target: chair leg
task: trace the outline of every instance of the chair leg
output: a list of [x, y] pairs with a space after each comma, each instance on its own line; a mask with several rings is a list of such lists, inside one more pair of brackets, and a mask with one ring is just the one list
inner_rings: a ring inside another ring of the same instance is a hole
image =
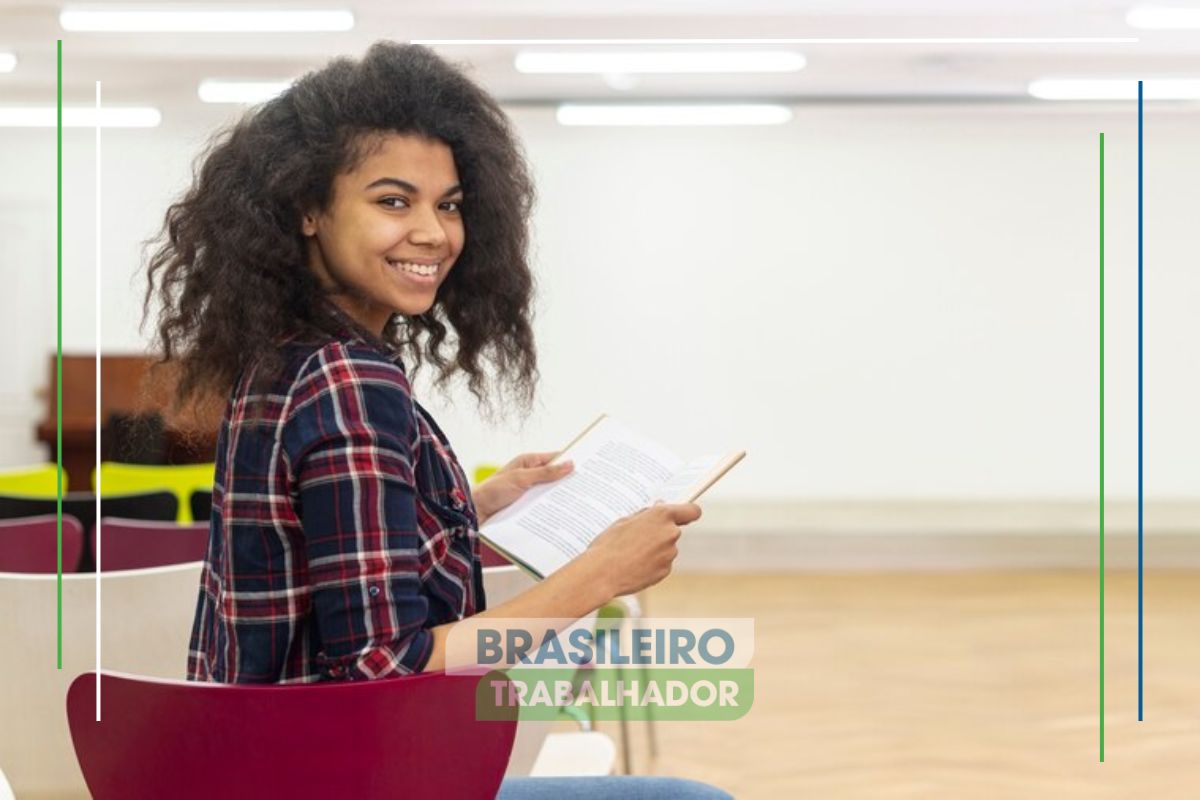
[[[622, 757], [624, 774], [629, 775], [633, 774], [628, 718], [623, 704], [618, 709], [621, 740]], [[615, 667], [617, 681], [619, 686], [624, 686], [624, 670], [619, 666]]]
[[[653, 707], [648, 705], [645, 710], [645, 725], [650, 759], [652, 764], [656, 762], [658, 755], [658, 747]], [[640, 611], [639, 619], [647, 617], [645, 591], [637, 595]], [[648, 676], [646, 666], [642, 664], [641, 669], [643, 685], [647, 682]]]
[[[620, 727], [623, 768], [624, 774], [629, 775], [633, 774], [631, 747], [629, 732], [629, 722], [624, 705], [619, 705], [618, 710], [618, 719]], [[610, 603], [600, 609], [598, 613], [598, 620], [613, 619], [618, 620], [616, 631], [624, 631], [624, 624], [629, 618], [626, 605], [619, 600]], [[616, 678], [620, 685], [624, 685], [624, 671], [620, 665], [613, 664]]]
[[[645, 706], [645, 727], [648, 743], [649, 754], [651, 762], [655, 764], [658, 754], [658, 749], [656, 735], [655, 722], [652, 705]], [[644, 665], [641, 668], [642, 685], [646, 686], [649, 680], [648, 671]]]

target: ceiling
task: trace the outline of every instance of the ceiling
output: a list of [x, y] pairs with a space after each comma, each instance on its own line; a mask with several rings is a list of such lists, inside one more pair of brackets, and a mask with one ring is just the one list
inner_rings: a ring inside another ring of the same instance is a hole
[[[395, 0], [265, 3], [254, 8], [348, 8], [356, 15], [355, 29], [344, 33], [261, 34], [66, 33], [58, 25], [59, 2], [0, 0], [0, 48], [17, 54], [17, 70], [0, 76], [0, 104], [54, 103], [56, 39], [63, 38], [64, 101], [92, 103], [96, 80], [102, 80], [106, 104], [151, 104], [168, 114], [195, 112], [200, 105], [195, 89], [203, 78], [282, 80], [294, 78], [340, 54], [359, 55], [376, 39], [617, 38], [1138, 37], [1137, 43], [1087, 44], [807, 44], [784, 47], [803, 53], [809, 63], [802, 71], [785, 75], [641, 75], [631, 88], [614, 88], [597, 75], [523, 75], [512, 64], [520, 45], [437, 45], [439, 53], [470, 64], [475, 77], [506, 103], [550, 103], [566, 99], [617, 100], [682, 98], [808, 100], [831, 102], [948, 101], [1028, 102], [1026, 84], [1036, 77], [1200, 77], [1200, 31], [1162, 32], [1133, 29], [1123, 19], [1133, 0], [810, 0], [804, 3], [769, 0]], [[224, 0], [199, 7], [246, 8], [247, 4]], [[159, 4], [125, 2], [122, 7], [163, 7]]]

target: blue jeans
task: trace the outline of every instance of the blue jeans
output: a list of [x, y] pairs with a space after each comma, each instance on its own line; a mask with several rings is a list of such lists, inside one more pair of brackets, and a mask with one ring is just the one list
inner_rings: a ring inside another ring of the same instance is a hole
[[677, 778], [653, 776], [603, 776], [599, 777], [527, 777], [505, 778], [495, 800], [559, 800], [564, 797], [573, 800], [733, 800], [729, 794], [711, 785]]

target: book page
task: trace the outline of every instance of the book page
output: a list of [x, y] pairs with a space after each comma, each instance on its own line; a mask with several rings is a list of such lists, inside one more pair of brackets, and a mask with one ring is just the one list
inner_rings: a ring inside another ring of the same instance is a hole
[[694, 502], [746, 456], [745, 450], [720, 456], [712, 455], [696, 457], [681, 466], [674, 476], [657, 491], [656, 498], [668, 503], [683, 503]]
[[489, 519], [480, 532], [499, 548], [517, 557], [544, 577], [584, 551], [593, 539], [614, 522], [651, 504], [664, 483], [670, 480], [684, 462], [665, 448], [605, 416], [581, 439], [558, 456], [556, 460], [573, 459], [575, 467], [570, 475], [552, 483], [533, 487], [515, 503]]
[[668, 503], [683, 503], [688, 502], [694, 488], [725, 459], [724, 455], [712, 454], [691, 459], [680, 467], [656, 492], [654, 500], [662, 500]]

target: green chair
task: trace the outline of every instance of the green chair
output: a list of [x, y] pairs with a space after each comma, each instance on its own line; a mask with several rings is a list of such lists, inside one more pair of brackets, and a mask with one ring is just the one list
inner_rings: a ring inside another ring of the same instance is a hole
[[[628, 595], [617, 598], [598, 609], [595, 629], [612, 626], [606, 622], [616, 621], [617, 627], [623, 627], [626, 622], [635, 623], [643, 617], [639, 602], [635, 596]], [[629, 722], [624, 706], [618, 709], [623, 773], [630, 774], [634, 773], [630, 743]], [[560, 708], [560, 716], [574, 721], [585, 731], [595, 730], [597, 720], [594, 706], [588, 705], [585, 711], [576, 706]], [[652, 709], [647, 706], [645, 722], [651, 761], [656, 760], [658, 753], [657, 740]], [[589, 670], [581, 667], [572, 679], [572, 694], [577, 695]], [[639, 679], [644, 685], [649, 677], [646, 665], [638, 665]], [[624, 669], [619, 665], [613, 665], [618, 681], [624, 681]]]
[[[117, 462], [101, 462], [99, 470], [101, 492], [106, 496], [110, 494], [121, 494], [159, 490], [171, 491], [179, 500], [176, 522], [183, 524], [192, 523], [191, 496], [194, 491], [211, 491], [215, 475], [215, 463], [176, 465], [156, 465], [128, 464]], [[93, 470], [91, 478], [92, 490], [97, 490], [97, 471]]]
[[[0, 470], [0, 494], [42, 498], [58, 498], [58, 464], [43, 464], [39, 465], [11, 468]], [[62, 482], [65, 493], [67, 485], [67, 475], [64, 469]]]

